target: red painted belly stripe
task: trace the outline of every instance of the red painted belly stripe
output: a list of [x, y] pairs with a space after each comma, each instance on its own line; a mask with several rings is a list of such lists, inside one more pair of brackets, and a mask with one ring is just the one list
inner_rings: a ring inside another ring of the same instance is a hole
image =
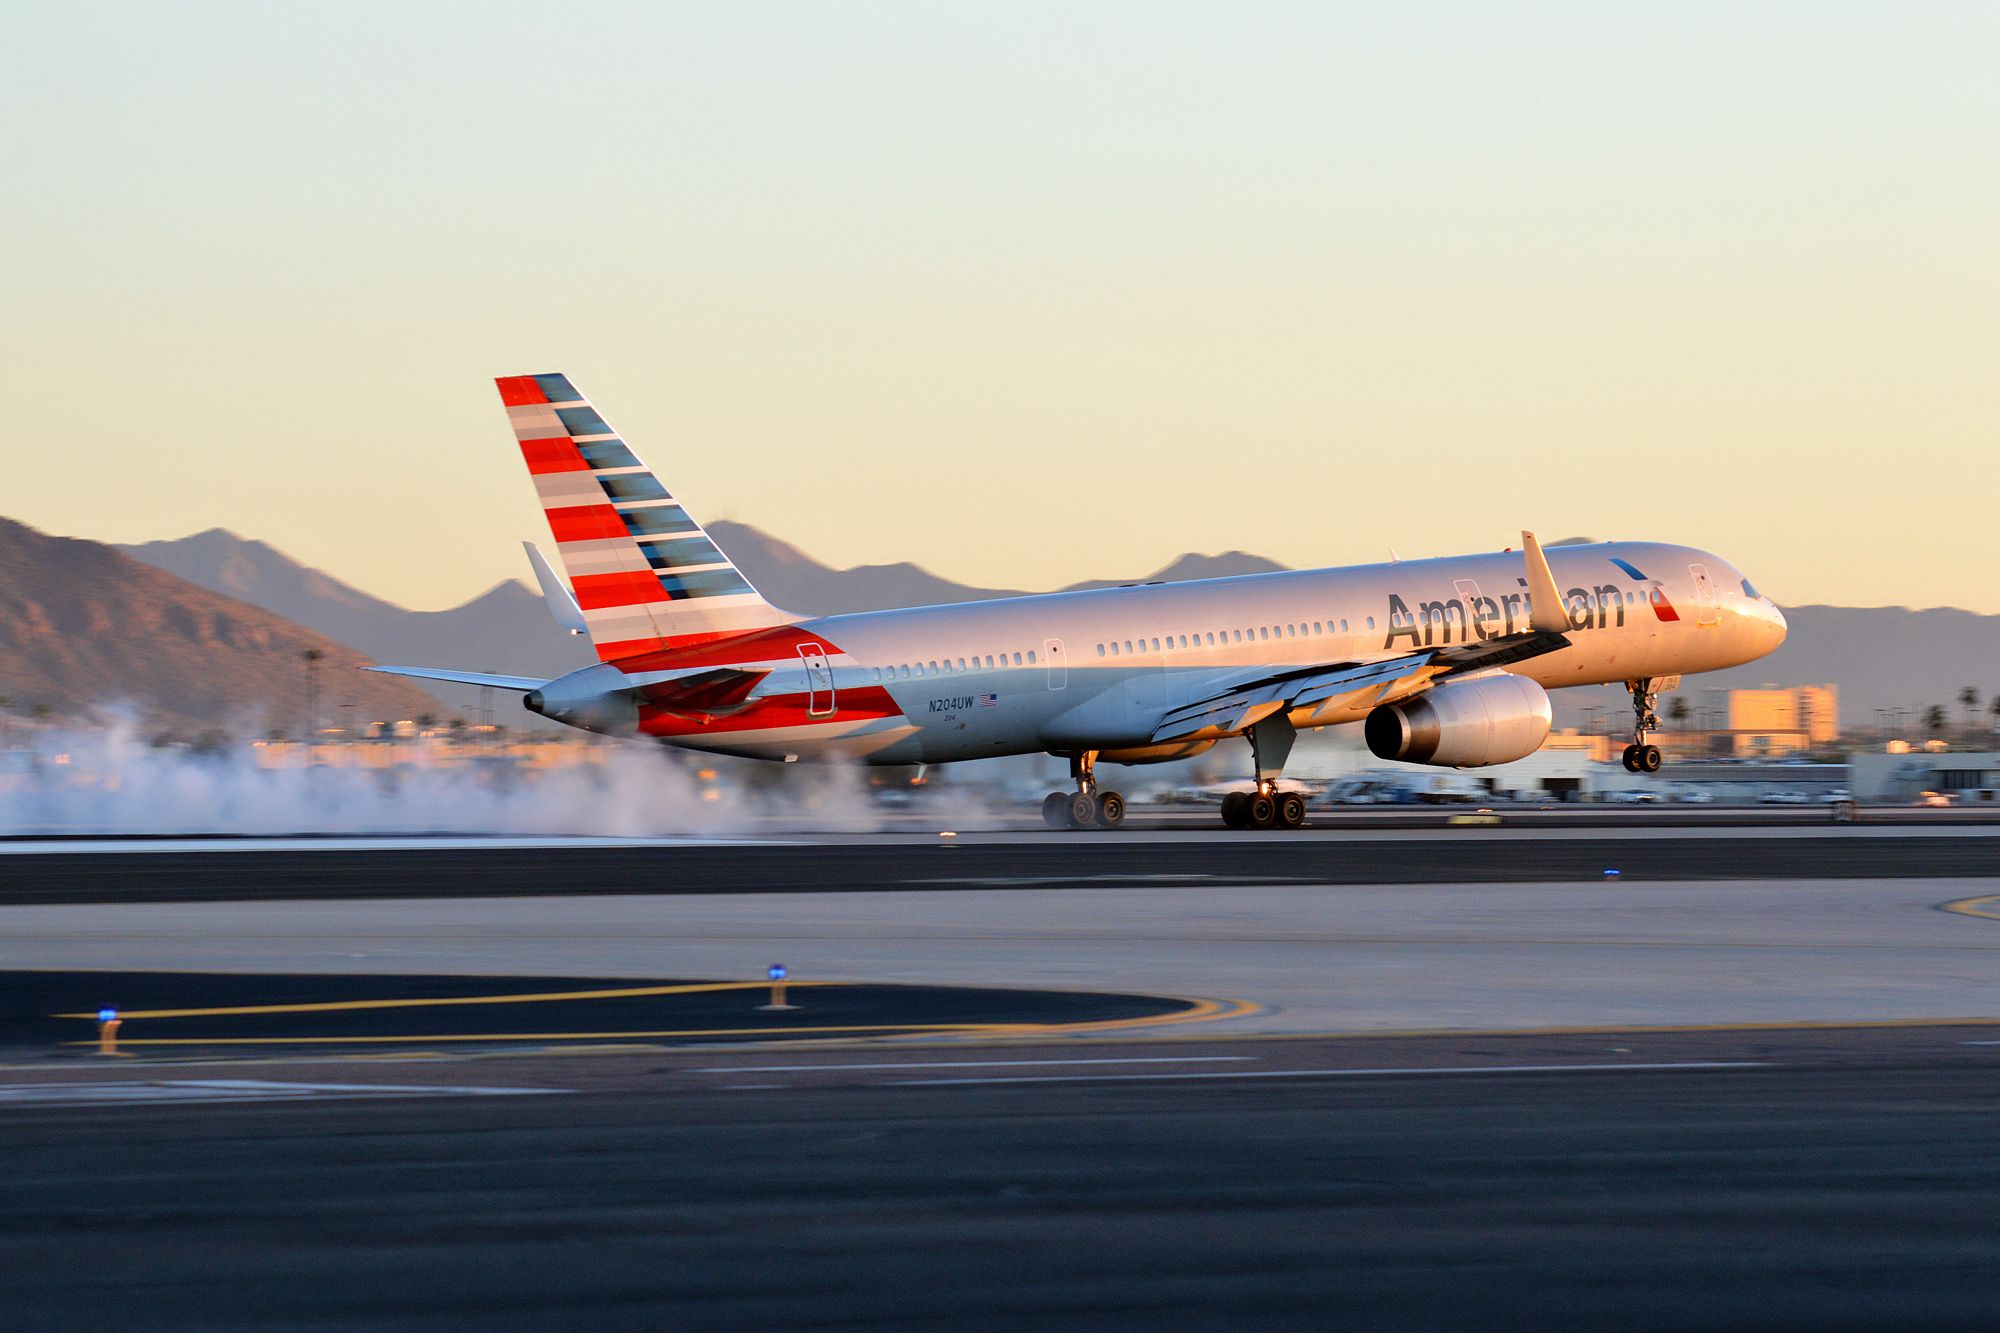
[[836, 701], [837, 712], [812, 715], [808, 710], [809, 697], [804, 693], [768, 697], [739, 712], [724, 716], [678, 713], [642, 704], [639, 729], [642, 734], [656, 736], [707, 735], [851, 723], [903, 716], [885, 689], [870, 686], [839, 690]]
[[[632, 655], [621, 657], [606, 656], [628, 674], [713, 666], [734, 666], [780, 659], [796, 659], [801, 645], [817, 644], [828, 656], [838, 656], [842, 650], [826, 639], [791, 625], [747, 632], [690, 635], [659, 642], [643, 642]], [[623, 645], [606, 645], [606, 652]]]

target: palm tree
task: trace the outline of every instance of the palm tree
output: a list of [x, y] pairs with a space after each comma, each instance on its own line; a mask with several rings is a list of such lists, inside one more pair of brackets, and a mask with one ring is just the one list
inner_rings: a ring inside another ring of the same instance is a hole
[[1962, 688], [1957, 697], [1960, 704], [1966, 711], [1968, 731], [1973, 726], [1980, 697], [1978, 691], [1970, 685]]
[[1668, 708], [1668, 717], [1676, 723], [1684, 723], [1690, 715], [1691, 711], [1685, 699], [1677, 695], [1670, 701]]
[[2000, 692], [1995, 692], [1989, 699], [1989, 712], [1993, 719], [1993, 729], [1996, 733], [2000, 733]]
[[301, 659], [305, 663], [308, 677], [309, 706], [308, 729], [308, 740], [314, 739], [318, 732], [319, 708], [319, 664], [324, 658], [324, 651], [310, 646], [301, 653]]
[[1923, 716], [1923, 722], [1927, 730], [1935, 734], [1942, 733], [1945, 728], [1947, 720], [1946, 708], [1942, 705], [1934, 704], [1925, 709]]

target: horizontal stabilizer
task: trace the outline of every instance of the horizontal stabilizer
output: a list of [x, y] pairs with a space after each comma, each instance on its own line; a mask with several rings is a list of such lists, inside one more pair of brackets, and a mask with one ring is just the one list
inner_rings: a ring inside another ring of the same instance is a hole
[[549, 683], [547, 679], [405, 666], [378, 665], [364, 668], [372, 672], [419, 679], [524, 692], [538, 689]]
[[752, 690], [770, 674], [768, 669], [721, 668], [694, 673], [640, 687], [639, 693], [655, 705], [679, 712], [707, 712], [730, 709], [745, 702]]

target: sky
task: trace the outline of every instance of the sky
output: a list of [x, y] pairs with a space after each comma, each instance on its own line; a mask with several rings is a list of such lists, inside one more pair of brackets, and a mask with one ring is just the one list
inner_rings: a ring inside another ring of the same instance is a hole
[[444, 608], [526, 571], [518, 541], [548, 538], [491, 383], [494, 375], [566, 371], [699, 518], [749, 521], [834, 566], [911, 560], [966, 583], [1030, 588], [1152, 571], [1183, 551], [1249, 550], [1301, 567], [1503, 548], [1519, 533], [1685, 541], [1730, 558], [1778, 601], [2000, 608], [1987, 565], [2000, 463], [2000, 7], [1988, 4], [595, 4], [85, 5], [0, 3], [10, 39], [0, 49], [0, 384], [10, 409], [0, 513], [58, 533], [135, 542], [227, 526], [409, 607]]

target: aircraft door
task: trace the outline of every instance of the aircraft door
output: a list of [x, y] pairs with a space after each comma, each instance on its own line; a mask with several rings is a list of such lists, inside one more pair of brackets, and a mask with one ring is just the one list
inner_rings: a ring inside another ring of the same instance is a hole
[[829, 660], [822, 646], [816, 643], [802, 643], [797, 649], [805, 668], [808, 692], [807, 714], [818, 717], [833, 715], [836, 709], [834, 679]]
[[1719, 624], [1719, 610], [1718, 601], [1708, 573], [1703, 565], [1695, 564], [1689, 567], [1692, 576], [1697, 606], [1697, 624], [1704, 627]]
[[1060, 690], [1066, 688], [1067, 678], [1066, 654], [1062, 640], [1057, 638], [1045, 639], [1045, 655], [1047, 667], [1047, 682], [1049, 690]]

